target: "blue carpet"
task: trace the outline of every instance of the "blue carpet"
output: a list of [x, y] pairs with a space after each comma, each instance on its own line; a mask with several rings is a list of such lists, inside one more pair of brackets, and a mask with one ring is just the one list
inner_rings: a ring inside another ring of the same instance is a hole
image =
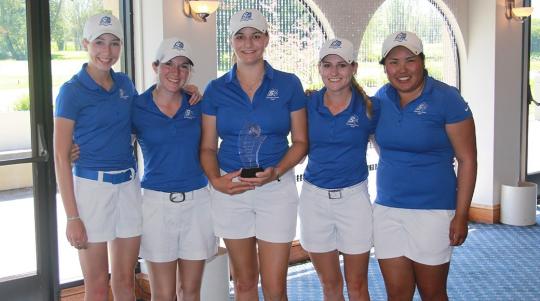
[[[540, 300], [540, 211], [537, 211], [537, 224], [532, 226], [520, 227], [498, 224], [490, 225], [475, 223], [469, 224], [469, 235], [463, 246], [454, 249], [448, 281], [448, 293], [450, 300], [515, 301], [529, 301]], [[311, 262], [289, 267], [288, 280], [288, 296], [290, 301], [323, 301], [321, 289], [316, 273]], [[369, 280], [369, 290], [372, 301], [386, 300], [386, 294], [381, 273], [375, 258], [371, 256], [368, 274]], [[420, 300], [417, 292], [413, 300]], [[261, 301], [263, 299], [260, 291]]]

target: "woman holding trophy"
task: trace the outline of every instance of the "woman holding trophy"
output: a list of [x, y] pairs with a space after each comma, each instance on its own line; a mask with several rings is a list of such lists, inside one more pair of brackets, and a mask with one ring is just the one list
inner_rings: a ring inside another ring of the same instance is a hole
[[305, 171], [299, 207], [301, 230], [301, 245], [307, 250], [317, 272], [322, 286], [325, 300], [344, 300], [343, 291], [343, 278], [340, 267], [339, 254], [343, 254], [344, 264], [344, 272], [349, 300], [369, 300], [367, 277], [370, 250], [372, 246], [372, 209], [367, 187], [368, 170], [366, 160], [366, 152], [369, 136], [374, 133], [377, 121], [378, 101], [370, 99], [356, 81], [354, 77], [358, 67], [352, 43], [346, 39], [336, 38], [325, 42], [320, 49], [318, 69], [324, 85], [322, 89], [312, 94], [307, 106], [309, 137], [309, 160]]
[[[215, 234], [223, 238], [228, 249], [231, 262], [236, 300], [258, 300], [258, 280], [260, 272], [264, 300], [286, 300], [286, 276], [291, 242], [295, 234], [298, 199], [293, 168], [305, 155], [308, 149], [304, 92], [300, 81], [295, 75], [275, 70], [262, 58], [269, 41], [268, 26], [264, 17], [257, 10], [247, 9], [238, 12], [231, 17], [229, 30], [236, 63], [228, 73], [209, 83], [204, 94], [202, 135], [200, 153], [202, 166], [213, 188], [212, 207]], [[290, 132], [292, 143], [290, 147], [287, 138]], [[218, 137], [222, 140], [218, 150]]]

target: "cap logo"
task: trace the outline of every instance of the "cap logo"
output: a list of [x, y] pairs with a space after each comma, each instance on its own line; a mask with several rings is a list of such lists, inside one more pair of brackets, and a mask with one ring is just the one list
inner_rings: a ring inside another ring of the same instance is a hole
[[402, 42], [407, 40], [407, 34], [404, 32], [399, 32], [401, 33], [397, 34], [394, 40], [394, 41], [398, 42]]
[[180, 41], [176, 41], [173, 46], [173, 49], [179, 50], [183, 50], [184, 48], [184, 43]]
[[328, 48], [335, 49], [341, 48], [342, 42], [343, 41], [338, 40], [336, 40], [332, 42], [329, 46], [330, 47]]
[[102, 26], [112, 26], [112, 21], [110, 17], [108, 16], [103, 16], [100, 20], [99, 25]]
[[247, 11], [246, 13], [245, 11], [241, 17], [240, 22], [243, 22], [253, 20], [252, 16], [252, 12]]

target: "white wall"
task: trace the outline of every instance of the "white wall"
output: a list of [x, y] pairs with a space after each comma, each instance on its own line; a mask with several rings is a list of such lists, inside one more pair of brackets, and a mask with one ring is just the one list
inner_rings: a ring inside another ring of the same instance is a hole
[[[477, 186], [473, 200], [474, 206], [492, 208], [500, 203], [500, 184], [516, 184], [519, 179], [521, 86], [521, 23], [507, 20], [504, 15], [504, 0], [436, 0], [443, 9], [453, 12], [450, 22], [457, 32], [457, 36], [461, 64], [462, 94], [469, 103], [474, 114], [477, 128], [478, 155], [479, 169]], [[200, 23], [184, 16], [182, 12], [182, 1], [178, 0], [148, 1], [136, 0], [136, 15], [141, 23], [142, 38], [139, 42], [139, 50], [136, 54], [138, 61], [137, 69], [143, 79], [142, 86], [147, 87], [154, 81], [154, 75], [150, 65], [155, 51], [162, 38], [176, 35], [187, 40], [197, 52], [194, 59], [196, 66], [192, 82], [203, 88], [216, 74], [216, 45], [215, 16], [211, 16], [206, 23]], [[346, 0], [335, 1], [321, 0], [310, 0], [323, 12], [328, 12], [326, 20], [336, 34], [349, 39], [359, 45], [366, 23], [366, 18], [361, 16], [372, 15], [383, 0], [366, 1]]]
[[145, 0], [134, 0], [134, 20], [136, 32], [141, 32], [141, 35], [135, 34], [136, 39], [135, 43], [136, 71], [137, 87], [140, 93], [155, 83], [155, 75], [151, 65], [154, 60], [156, 51], [160, 43], [164, 38], [177, 37], [185, 40], [194, 49], [193, 56], [194, 66], [190, 82], [196, 84], [202, 91], [210, 79], [214, 79], [217, 72], [216, 33], [215, 15], [210, 16], [207, 23], [198, 22], [185, 16], [183, 12], [183, 1], [177, 0], [150, 1]]

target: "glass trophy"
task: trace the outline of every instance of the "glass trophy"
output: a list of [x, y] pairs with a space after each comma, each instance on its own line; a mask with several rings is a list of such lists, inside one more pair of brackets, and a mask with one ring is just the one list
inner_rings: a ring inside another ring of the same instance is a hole
[[248, 178], [252, 178], [256, 177], [256, 173], [264, 170], [259, 164], [258, 159], [258, 155], [260, 148], [266, 137], [265, 135], [261, 135], [262, 130], [260, 126], [256, 124], [246, 124], [242, 129], [239, 134], [238, 141], [238, 153], [242, 163], [241, 177]]

